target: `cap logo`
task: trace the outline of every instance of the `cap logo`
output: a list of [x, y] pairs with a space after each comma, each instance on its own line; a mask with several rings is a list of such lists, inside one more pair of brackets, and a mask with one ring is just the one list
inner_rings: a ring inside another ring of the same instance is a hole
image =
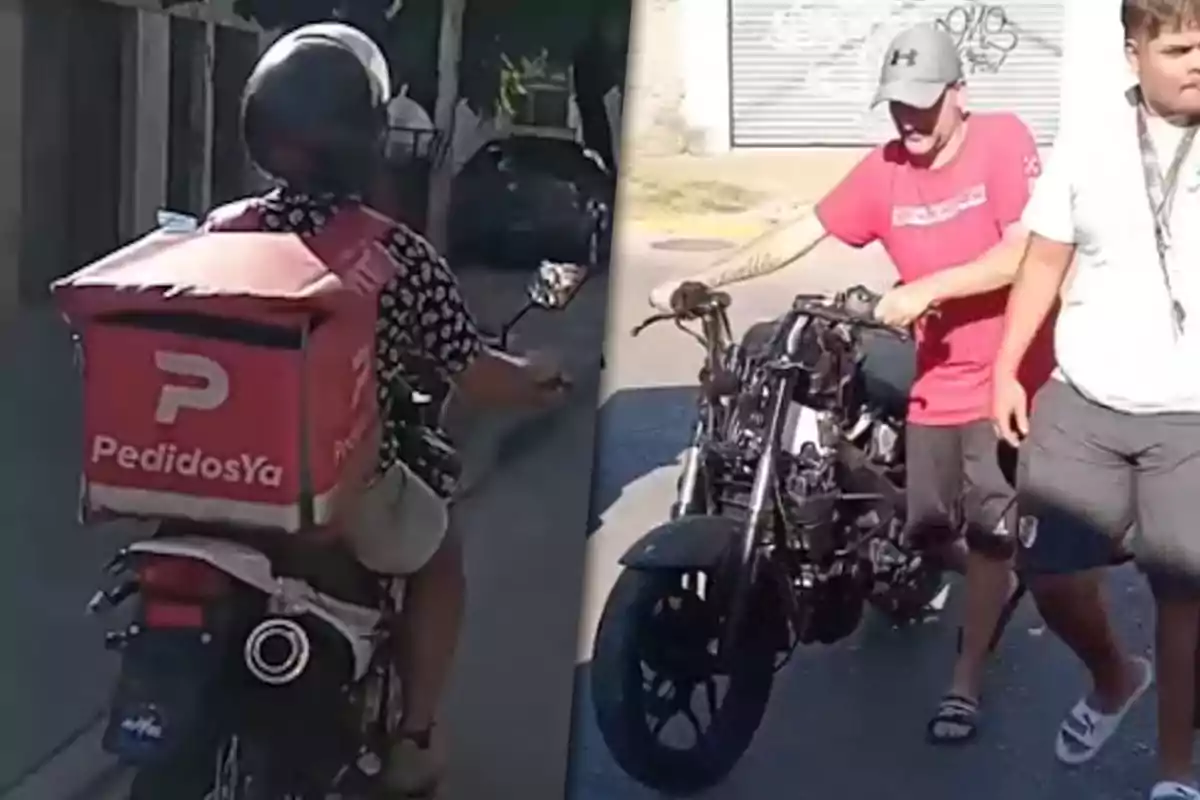
[[906, 63], [908, 67], [915, 67], [918, 54], [917, 49], [911, 49], [907, 51], [894, 50], [891, 57], [890, 62], [890, 66], [897, 66], [902, 60]]

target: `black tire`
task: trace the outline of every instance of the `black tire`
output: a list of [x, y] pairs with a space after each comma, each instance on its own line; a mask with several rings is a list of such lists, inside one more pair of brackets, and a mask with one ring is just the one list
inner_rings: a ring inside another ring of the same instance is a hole
[[165, 766], [144, 768], [137, 771], [132, 782], [128, 800], [162, 800], [167, 797], [176, 800], [205, 800], [212, 788], [212, 769], [206, 777], [200, 775], [197, 770], [187, 769], [175, 769]]
[[[206, 800], [213, 791], [219, 753], [224, 753], [234, 739], [231, 737], [212, 750], [209, 757], [189, 759], [174, 763], [142, 769], [137, 772], [132, 783], [129, 800]], [[252, 778], [248, 783], [235, 788], [230, 800], [276, 800], [284, 795]], [[261, 762], [261, 751], [251, 743], [238, 758], [238, 768], [253, 776], [263, 774], [257, 767]]]
[[[606, 601], [594, 646], [591, 676], [593, 702], [600, 731], [618, 766], [641, 784], [671, 796], [692, 795], [723, 781], [748, 749], [762, 721], [772, 689], [779, 642], [778, 631], [748, 629], [732, 657], [724, 659], [719, 671], [728, 677], [728, 689], [704, 736], [690, 749], [673, 748], [658, 741], [647, 720], [643, 670], [645, 647], [663, 644], [662, 630], [655, 628], [654, 612], [665, 599], [682, 595], [682, 572], [624, 570]], [[713, 638], [720, 631], [718, 611], [711, 622]], [[777, 619], [778, 615], [767, 613], [757, 618]], [[702, 601], [693, 593], [697, 600], [710, 608], [713, 601]], [[703, 648], [695, 658], [704, 661]]]

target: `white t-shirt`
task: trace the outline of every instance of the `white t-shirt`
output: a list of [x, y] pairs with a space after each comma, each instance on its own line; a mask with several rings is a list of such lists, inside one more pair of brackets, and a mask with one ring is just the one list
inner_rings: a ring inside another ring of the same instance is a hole
[[[1200, 226], [1193, 221], [1200, 220], [1200, 139], [1181, 168], [1170, 221], [1171, 243], [1168, 258], [1172, 291], [1187, 313], [1183, 334], [1176, 337], [1170, 297], [1159, 263], [1137, 139], [1136, 106], [1127, 98], [1122, 103], [1103, 104], [1061, 131], [1025, 212], [1023, 221], [1032, 232], [1052, 240], [1076, 245], [1076, 261], [1055, 330], [1056, 375], [1099, 404], [1130, 413], [1200, 412]], [[1161, 169], [1166, 172], [1183, 132], [1161, 119], [1151, 119], [1149, 128]]]

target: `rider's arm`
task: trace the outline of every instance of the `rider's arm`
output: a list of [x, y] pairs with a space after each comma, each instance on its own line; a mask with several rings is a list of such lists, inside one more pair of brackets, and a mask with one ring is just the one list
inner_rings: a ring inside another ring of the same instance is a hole
[[994, 145], [988, 149], [989, 169], [985, 185], [987, 204], [1003, 237], [981, 257], [971, 263], [933, 273], [920, 281], [935, 303], [982, 294], [1012, 285], [1029, 238], [1029, 231], [1020, 219], [1029, 200], [1032, 184], [1042, 170], [1036, 143], [1030, 129], [1015, 115], [996, 118], [989, 132]]
[[525, 406], [544, 400], [547, 392], [524, 359], [494, 351], [483, 343], [478, 327], [461, 294], [456, 278], [446, 263], [425, 240], [406, 230], [395, 233], [389, 250], [402, 268], [400, 276], [388, 288], [384, 303], [399, 317], [390, 328], [405, 341], [388, 343], [383, 346], [410, 347], [421, 361], [434, 365], [444, 378], [451, 380], [468, 399], [479, 404]]
[[1069, 149], [1056, 144], [1045, 171], [1037, 182], [1023, 219], [1031, 234], [1029, 245], [1022, 260], [1009, 298], [1003, 338], [995, 366], [996, 375], [1015, 377], [1031, 343], [1055, 306], [1074, 257], [1076, 236], [1074, 220], [1073, 184], [1068, 161]]
[[691, 279], [716, 287], [774, 272], [799, 260], [831, 236], [853, 247], [862, 247], [877, 240], [884, 225], [881, 189], [884, 185], [885, 163], [882, 149], [876, 149], [852, 169], [848, 175], [815, 206], [791, 222], [778, 225], [717, 262], [710, 268]]
[[713, 288], [771, 273], [791, 264], [808, 253], [828, 237], [828, 233], [817, 215], [811, 209], [805, 211], [800, 217], [789, 222], [780, 223], [727, 256], [723, 257], [703, 272], [689, 278]]

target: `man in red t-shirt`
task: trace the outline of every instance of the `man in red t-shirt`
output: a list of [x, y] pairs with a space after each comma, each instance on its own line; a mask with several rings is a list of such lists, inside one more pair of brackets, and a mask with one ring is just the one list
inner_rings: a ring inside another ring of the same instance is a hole
[[[947, 568], [966, 572], [965, 615], [961, 650], [951, 683], [927, 729], [932, 742], [963, 742], [976, 734], [982, 676], [992, 636], [1007, 605], [1019, 600], [1012, 564], [1018, 530], [1010, 468], [1016, 454], [997, 438], [990, 422], [991, 367], [1000, 345], [1008, 288], [1015, 275], [1027, 232], [1018, 224], [1041, 164], [1031, 131], [1013, 114], [967, 114], [961, 61], [953, 40], [935, 25], [919, 25], [898, 35], [886, 51], [876, 103], [887, 102], [899, 136], [869, 153], [803, 220], [767, 234], [692, 280], [716, 286], [770, 272], [797, 260], [830, 236], [856, 248], [879, 241], [896, 265], [902, 283], [883, 297], [875, 313], [881, 320], [899, 326], [915, 325], [917, 343], [916, 376], [911, 390], [906, 441], [908, 532], [915, 545], [940, 556]], [[1053, 352], [1045, 335], [1025, 361], [1027, 384], [1034, 388], [1050, 376]], [[653, 305], [666, 306], [680, 281], [659, 286], [651, 295]]]

